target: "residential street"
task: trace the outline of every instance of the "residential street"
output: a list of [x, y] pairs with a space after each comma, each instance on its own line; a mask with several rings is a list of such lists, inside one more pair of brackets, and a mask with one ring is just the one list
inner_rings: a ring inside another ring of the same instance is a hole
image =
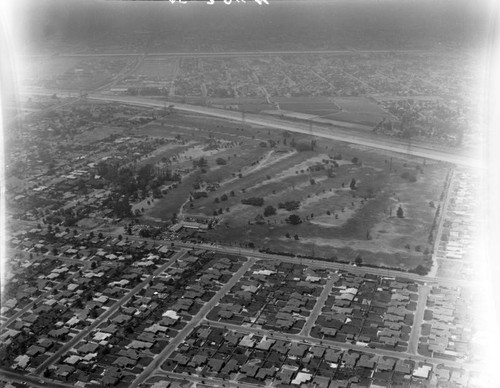
[[140, 283], [119, 300], [110, 308], [106, 312], [102, 314], [90, 325], [76, 335], [55, 353], [51, 356], [36, 369], [35, 373], [39, 374], [43, 372], [43, 370], [49, 366], [55, 361], [69, 350], [94, 329], [119, 309], [123, 305], [127, 302], [138, 292], [145, 286], [146, 286], [153, 277], [161, 273], [178, 259], [182, 258], [187, 252], [182, 250], [174, 255], [163, 265], [159, 268], [151, 275], [147, 277], [144, 281]]
[[199, 325], [200, 321], [204, 320], [206, 316], [210, 311], [222, 298], [239, 280], [245, 273], [257, 260], [251, 257], [216, 294], [213, 298], [202, 307], [196, 316], [194, 316], [191, 320], [177, 335], [165, 348], [135, 380], [131, 386], [131, 388], [137, 387], [151, 375], [155, 369], [159, 368], [170, 355], [184, 340], [192, 330], [194, 328]]

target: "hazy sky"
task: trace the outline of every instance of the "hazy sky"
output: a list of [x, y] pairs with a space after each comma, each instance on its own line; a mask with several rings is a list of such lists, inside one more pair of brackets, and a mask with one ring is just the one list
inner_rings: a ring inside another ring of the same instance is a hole
[[260, 6], [250, 0], [245, 4], [224, 4], [208, 5], [204, 2], [196, 2], [185, 5], [172, 4], [168, 1], [138, 2], [134, 1], [62, 0], [20, 0], [13, 17], [21, 42], [38, 42], [49, 39], [61, 38], [67, 41], [83, 40], [100, 35], [104, 36], [114, 32], [139, 30], [146, 29], [175, 34], [240, 34], [243, 38], [255, 32], [264, 38], [279, 35], [293, 40], [294, 36], [312, 34], [319, 39], [329, 38], [333, 34], [351, 34], [358, 37], [366, 36], [376, 40], [379, 35], [381, 40], [399, 36], [404, 40], [410, 39], [432, 42], [466, 42], [470, 44], [482, 43], [488, 27], [488, 13], [482, 1], [452, 0], [269, 0], [270, 6]]

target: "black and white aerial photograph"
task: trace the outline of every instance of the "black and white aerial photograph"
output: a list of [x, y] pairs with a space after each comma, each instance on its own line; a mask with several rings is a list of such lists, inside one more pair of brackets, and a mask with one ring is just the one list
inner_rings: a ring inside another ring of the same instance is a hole
[[493, 0], [129, 0], [7, 0], [0, 6], [0, 141], [0, 388], [214, 388], [500, 388], [499, 354], [500, 264], [498, 251], [500, 196], [494, 196], [500, 182], [499, 99], [498, 3]]

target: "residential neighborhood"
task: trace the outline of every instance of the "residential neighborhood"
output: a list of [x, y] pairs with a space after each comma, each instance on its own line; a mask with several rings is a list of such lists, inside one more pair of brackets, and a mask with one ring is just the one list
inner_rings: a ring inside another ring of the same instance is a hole
[[492, 388], [499, 382], [494, 354], [498, 353], [497, 297], [494, 228], [497, 196], [490, 193], [496, 169], [485, 162], [492, 154], [487, 126], [494, 111], [485, 107], [492, 97], [490, 73], [492, 9], [472, 6], [466, 1], [349, 1], [305, 0], [143, 1], [25, 0], [17, 7], [0, 5], [0, 17], [8, 44], [1, 35], [0, 97], [3, 151], [0, 172], [0, 369], [0, 388]]

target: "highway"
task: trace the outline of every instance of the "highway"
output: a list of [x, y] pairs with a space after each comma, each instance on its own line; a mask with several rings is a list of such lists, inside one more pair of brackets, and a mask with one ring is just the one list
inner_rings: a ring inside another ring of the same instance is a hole
[[[173, 103], [176, 110], [186, 112], [207, 115], [213, 117], [235, 121], [259, 126], [331, 139], [396, 153], [400, 153], [417, 157], [442, 161], [475, 168], [480, 168], [482, 164], [478, 158], [462, 154], [456, 150], [444, 148], [429, 144], [410, 143], [397, 139], [377, 137], [370, 133], [347, 130], [337, 126], [326, 127], [304, 123], [286, 121], [261, 115], [245, 113], [244, 119], [241, 112], [229, 111], [221, 109], [177, 103]], [[120, 96], [115, 96], [92, 93], [87, 96], [88, 99], [115, 102], [139, 106], [144, 106], [158, 108], [164, 108], [165, 104], [172, 104], [168, 102], [138, 97]]]
[[[89, 93], [86, 99], [109, 102], [116, 102], [124, 104], [163, 109], [167, 105], [172, 104], [177, 111], [199, 114], [232, 121], [275, 129], [303, 134], [335, 140], [390, 152], [398, 153], [426, 159], [436, 160], [474, 168], [484, 168], [482, 161], [478, 156], [464, 154], [459, 150], [428, 144], [404, 141], [400, 139], [376, 136], [370, 132], [345, 129], [339, 126], [326, 126], [314, 125], [310, 122], [306, 123], [287, 121], [268, 116], [246, 113], [241, 112], [187, 104], [175, 103], [163, 100], [157, 100], [134, 96], [117, 96], [100, 93]], [[22, 92], [26, 94], [51, 95], [55, 93], [66, 93], [61, 91], [47, 90], [32, 90]]]
[[239, 51], [209, 52], [205, 51], [177, 52], [151, 52], [145, 53], [144, 51], [136, 52], [112, 53], [62, 53], [54, 55], [33, 55], [21, 56], [28, 58], [51, 58], [94, 57], [124, 57], [129, 56], [164, 57], [230, 57], [253, 56], [286, 55], [350, 55], [386, 53], [421, 53], [428, 52], [428, 50], [304, 50], [300, 51]]

